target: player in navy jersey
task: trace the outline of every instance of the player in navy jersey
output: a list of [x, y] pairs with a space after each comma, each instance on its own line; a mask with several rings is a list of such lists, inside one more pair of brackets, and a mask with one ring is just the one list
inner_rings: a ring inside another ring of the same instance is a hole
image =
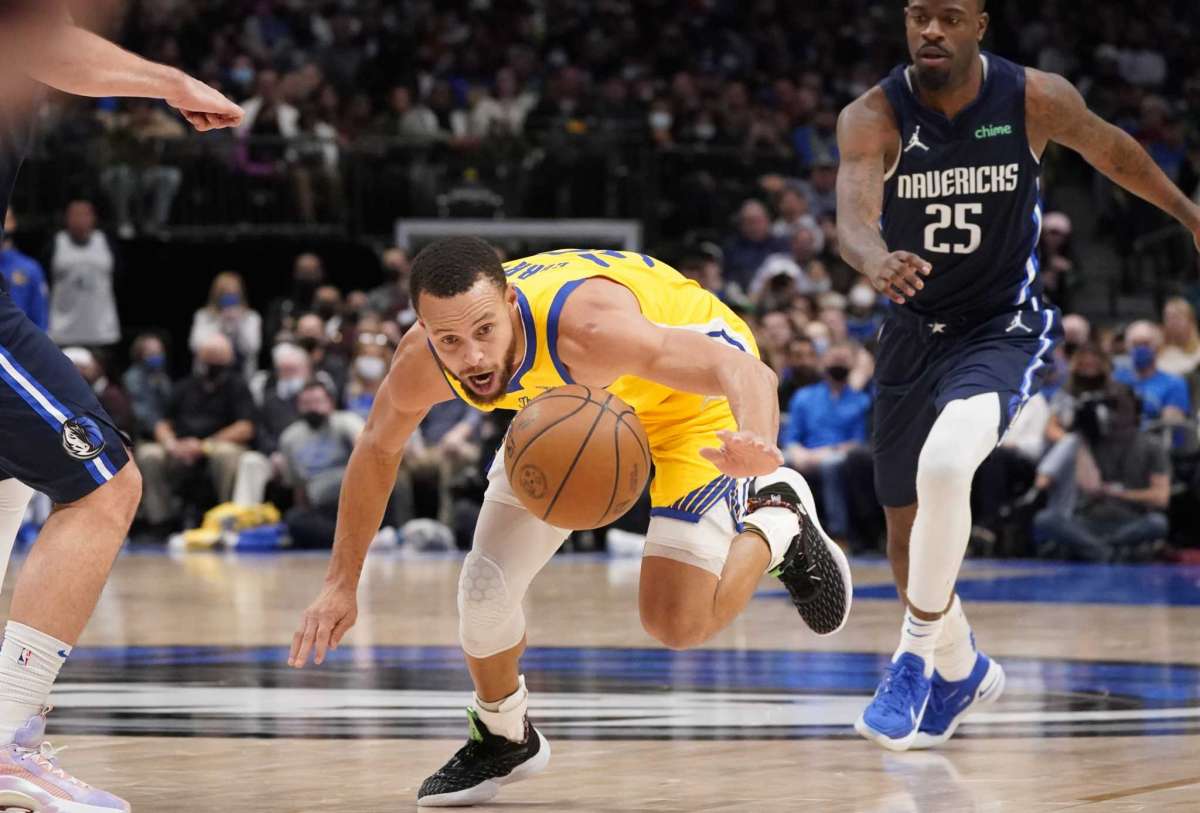
[[884, 81], [847, 106], [839, 118], [838, 230], [843, 257], [895, 303], [880, 333], [874, 435], [877, 491], [887, 516], [889, 558], [906, 612], [898, 650], [871, 703], [855, 725], [860, 734], [896, 751], [947, 741], [965, 713], [998, 697], [1005, 679], [1000, 666], [978, 651], [954, 586], [971, 530], [969, 492], [975, 470], [996, 445], [1022, 404], [1035, 393], [1060, 329], [1060, 313], [1042, 299], [1036, 251], [1041, 228], [1040, 159], [1050, 141], [1070, 147], [1116, 183], [1168, 212], [1200, 236], [1200, 211], [1165, 176], [1132, 137], [1091, 113], [1074, 87], [1062, 77], [1020, 66], [979, 49], [988, 24], [984, 0], [909, 0], [904, 13], [912, 65], [897, 67]]
[[[0, 283], [0, 580], [32, 490], [44, 492], [56, 503], [18, 577], [0, 652], [0, 809], [102, 813], [130, 810], [125, 800], [77, 780], [61, 768], [54, 751], [43, 742], [49, 690], [91, 614], [127, 532], [140, 497], [141, 481], [120, 433], [70, 361], [21, 310]], [[241, 109], [211, 88], [173, 68], [148, 62], [71, 23], [64, 7], [53, 0], [0, 0], [0, 223], [3, 218], [32, 135], [32, 119], [41, 86], [92, 97], [129, 96], [164, 99], [200, 130], [237, 125], [242, 117]]]

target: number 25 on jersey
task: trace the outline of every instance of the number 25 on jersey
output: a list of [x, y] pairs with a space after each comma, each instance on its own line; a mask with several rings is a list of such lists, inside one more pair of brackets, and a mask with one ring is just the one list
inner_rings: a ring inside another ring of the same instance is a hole
[[[982, 216], [983, 207], [982, 203], [959, 203], [952, 206], [945, 204], [935, 203], [927, 206], [925, 213], [937, 219], [927, 225], [925, 231], [925, 248], [928, 252], [944, 254], [971, 254], [979, 248], [982, 238], [982, 231], [979, 225], [971, 220], [971, 216]], [[944, 242], [938, 233], [951, 227], [968, 235], [968, 243], [954, 243]]]

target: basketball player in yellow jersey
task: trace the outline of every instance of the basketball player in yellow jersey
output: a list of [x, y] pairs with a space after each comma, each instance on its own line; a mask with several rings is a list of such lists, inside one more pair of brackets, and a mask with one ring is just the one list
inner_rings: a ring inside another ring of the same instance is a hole
[[[344, 477], [332, 558], [323, 590], [306, 612], [292, 644], [289, 665], [302, 668], [313, 651], [318, 665], [355, 622], [357, 586], [366, 552], [381, 522], [404, 446], [431, 406], [458, 396], [481, 409], [519, 408], [546, 389], [573, 382], [606, 388], [633, 406], [646, 429], [656, 470], [639, 593], [640, 618], [648, 634], [678, 650], [701, 644], [726, 626], [746, 605], [765, 571], [781, 578], [805, 622], [818, 634], [831, 634], [844, 625], [851, 603], [851, 576], [843, 553], [820, 531], [811, 492], [799, 474], [780, 465], [776, 376], [760, 361], [750, 328], [715, 297], [659, 261], [638, 253], [570, 250], [548, 252], [502, 266], [487, 243], [471, 238], [452, 238], [429, 245], [413, 261], [411, 294], [421, 321], [402, 340]], [[489, 474], [489, 484], [459, 585], [460, 638], [475, 688], [468, 743], [419, 788], [421, 806], [469, 805], [488, 801], [503, 784], [540, 772], [549, 760], [549, 743], [526, 719], [527, 694], [518, 663], [525, 646], [525, 620], [520, 603], [531, 581], [569, 534], [545, 523], [522, 507], [506, 478], [501, 451]]]

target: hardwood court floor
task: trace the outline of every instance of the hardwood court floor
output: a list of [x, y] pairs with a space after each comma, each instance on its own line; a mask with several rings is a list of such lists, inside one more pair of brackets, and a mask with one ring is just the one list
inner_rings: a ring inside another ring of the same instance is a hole
[[[1200, 810], [1200, 569], [1096, 568], [970, 563], [962, 589], [981, 646], [1004, 663], [1010, 679], [1004, 699], [965, 725], [950, 746], [936, 752], [891, 754], [855, 737], [849, 725], [869, 696], [896, 635], [899, 615], [882, 562], [854, 562], [859, 595], [848, 627], [835, 638], [813, 638], [769, 579], [741, 619], [700, 652], [670, 653], [642, 633], [636, 614], [637, 562], [557, 558], [535, 582], [526, 606], [532, 648], [526, 663], [534, 718], [553, 744], [554, 756], [546, 774], [506, 788], [488, 810], [573, 811], [1097, 811]], [[129, 798], [136, 811], [413, 811], [417, 785], [463, 743], [468, 684], [456, 648], [455, 583], [458, 561], [385, 554], [368, 559], [357, 627], [332, 662], [297, 675], [282, 664], [295, 621], [320, 584], [325, 558], [300, 555], [255, 557], [194, 554], [183, 557], [126, 554], [118, 563], [100, 607], [62, 676], [50, 725], [53, 743], [70, 745], [63, 764], [84, 779]]]

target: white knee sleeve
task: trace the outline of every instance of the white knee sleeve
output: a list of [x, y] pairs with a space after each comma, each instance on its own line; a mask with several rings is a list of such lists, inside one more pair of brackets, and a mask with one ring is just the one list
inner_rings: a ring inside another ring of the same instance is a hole
[[932, 428], [920, 454], [917, 476], [918, 508], [911, 535], [909, 572], [907, 591], [909, 604], [927, 612], [941, 612], [951, 600], [955, 580], [969, 540], [971, 526], [970, 487], [976, 470], [995, 447], [999, 437], [1000, 399], [996, 393], [986, 393], [950, 403], [945, 407]]
[[30, 487], [13, 478], [0, 481], [0, 585], [2, 585], [16, 536], [21, 526], [29, 503], [34, 493]]
[[460, 639], [465, 652], [473, 658], [485, 658], [510, 649], [520, 643], [525, 633], [525, 621], [521, 603], [531, 581], [562, 544], [569, 532], [550, 526], [533, 516], [523, 508], [489, 497], [484, 501], [476, 526], [472, 550], [464, 562], [459, 581], [458, 603], [460, 622]]
[[465, 652], [475, 658], [486, 658], [516, 646], [524, 636], [525, 622], [521, 602], [523, 595], [513, 596], [508, 587], [504, 573], [499, 565], [478, 551], [472, 551], [466, 558], [459, 578], [458, 599], [461, 644]]

